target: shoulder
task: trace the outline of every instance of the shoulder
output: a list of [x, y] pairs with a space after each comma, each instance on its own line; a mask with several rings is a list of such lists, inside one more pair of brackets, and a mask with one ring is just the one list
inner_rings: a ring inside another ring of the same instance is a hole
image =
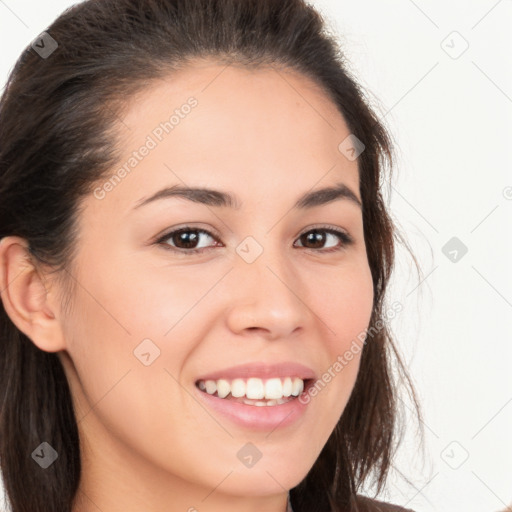
[[413, 510], [396, 505], [363, 496], [358, 495], [356, 498], [356, 502], [358, 506], [360, 512], [414, 512]]

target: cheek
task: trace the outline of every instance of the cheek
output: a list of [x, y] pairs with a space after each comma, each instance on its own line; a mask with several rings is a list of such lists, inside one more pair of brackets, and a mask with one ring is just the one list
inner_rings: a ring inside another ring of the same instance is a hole
[[[81, 264], [80, 286], [75, 301], [75, 310], [66, 328], [69, 351], [80, 380], [78, 388], [83, 388], [86, 402], [92, 405], [101, 399], [109, 416], [125, 418], [134, 430], [139, 427], [143, 431], [148, 422], [164, 415], [154, 404], [170, 404], [174, 400], [177, 384], [182, 378], [182, 370], [203, 337], [202, 329], [208, 330], [206, 302], [201, 300], [218, 280], [219, 272], [211, 271], [199, 275], [187, 267], [170, 269], [142, 265], [134, 258], [115, 257], [116, 253], [112, 251], [113, 258], [108, 263], [85, 252]], [[135, 420], [129, 418], [129, 410], [138, 411]], [[87, 274], [87, 268], [95, 268], [94, 272]], [[171, 276], [166, 280], [161, 279], [163, 275]], [[205, 325], [198, 321], [199, 314]], [[116, 404], [125, 404], [118, 409]]]
[[[119, 441], [130, 448], [135, 463], [138, 456], [154, 461], [167, 468], [173, 452], [179, 453], [172, 441], [176, 439], [189, 439], [191, 432], [201, 432], [201, 410], [192, 415], [188, 409], [187, 395], [179, 382], [182, 368], [194, 348], [191, 344], [190, 328], [185, 316], [190, 306], [182, 302], [197, 302], [198, 298], [179, 289], [154, 283], [148, 277], [132, 275], [133, 280], [117, 279], [111, 274], [109, 279], [98, 269], [96, 275], [83, 283], [89, 292], [82, 291], [77, 294], [75, 313], [68, 323], [66, 335], [69, 340], [69, 352], [75, 368], [77, 379], [72, 374], [70, 379], [81, 429], [91, 439], [101, 439], [105, 428]], [[167, 449], [155, 449], [155, 439], [165, 447], [175, 447]], [[175, 471], [185, 472], [187, 468], [174, 467]], [[193, 479], [194, 475], [191, 468], [189, 478]], [[187, 454], [180, 454], [179, 461]], [[123, 269], [123, 278], [127, 275]]]
[[321, 320], [323, 347], [327, 358], [317, 382], [308, 395], [308, 400], [321, 400], [323, 404], [320, 411], [319, 423], [323, 423], [327, 437], [334, 427], [346, 406], [357, 377], [361, 355], [364, 345], [365, 336], [371, 317], [374, 297], [372, 276], [369, 267], [363, 264], [354, 264], [329, 275], [317, 276], [315, 290], [311, 297], [311, 304], [315, 305], [313, 309]]
[[205, 272], [200, 277], [190, 268], [167, 268], [163, 265], [148, 265], [143, 256], [119, 254], [111, 250], [111, 258], [107, 263], [91, 254], [84, 254], [82, 268], [94, 268], [95, 272], [87, 274], [82, 270], [81, 281], [88, 293], [81, 293], [80, 316], [77, 321], [83, 323], [90, 343], [95, 345], [108, 338], [108, 343], [103, 343], [102, 350], [118, 354], [126, 363], [133, 362], [133, 350], [145, 339], [151, 339], [162, 351], [173, 337], [173, 351], [178, 361], [181, 346], [190, 348], [181, 332], [191, 320], [200, 308], [201, 299], [218, 279], [218, 272]]
[[332, 359], [349, 346], [350, 342], [367, 329], [371, 317], [374, 297], [373, 284], [370, 268], [362, 262], [354, 261], [351, 265], [321, 274], [317, 274], [311, 282], [315, 284], [310, 293], [316, 312], [321, 319], [325, 334], [325, 338]]

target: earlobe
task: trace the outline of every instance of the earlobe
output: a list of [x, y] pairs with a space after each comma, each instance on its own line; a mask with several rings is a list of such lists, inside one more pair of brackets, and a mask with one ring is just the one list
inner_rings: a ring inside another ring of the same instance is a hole
[[20, 237], [8, 236], [0, 240], [0, 285], [1, 297], [5, 311], [17, 328], [30, 338], [35, 345], [42, 350], [49, 352], [54, 352], [65, 349], [64, 338], [56, 309], [57, 303], [54, 299], [54, 294], [45, 279], [45, 275], [35, 263], [29, 252], [26, 240]]

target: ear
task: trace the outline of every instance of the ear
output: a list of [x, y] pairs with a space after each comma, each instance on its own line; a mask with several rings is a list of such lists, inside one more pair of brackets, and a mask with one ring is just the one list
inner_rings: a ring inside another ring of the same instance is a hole
[[25, 239], [15, 236], [10, 236], [0, 239], [0, 285], [1, 297], [5, 311], [17, 328], [25, 334], [39, 348], [44, 351], [54, 352], [66, 349], [57, 307], [56, 295], [49, 285], [49, 281], [39, 266], [35, 264], [34, 260], [28, 249], [28, 244]]

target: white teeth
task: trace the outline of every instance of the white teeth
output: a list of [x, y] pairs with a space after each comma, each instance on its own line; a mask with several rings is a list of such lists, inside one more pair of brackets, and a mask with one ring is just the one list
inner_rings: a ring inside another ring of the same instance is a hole
[[[245, 398], [252, 400], [249, 404], [258, 406], [265, 405], [275, 405], [283, 402], [278, 401], [291, 396], [299, 396], [302, 392], [304, 388], [304, 381], [299, 378], [287, 377], [283, 379], [277, 378], [271, 378], [265, 381], [259, 378], [250, 378], [245, 380], [240, 378], [230, 381], [226, 379], [199, 381], [198, 388], [212, 395], [216, 393], [221, 398], [226, 398], [230, 393], [233, 398]], [[263, 400], [267, 401], [254, 402], [254, 400]]]
[[216, 381], [211, 380], [207, 380], [205, 383], [206, 391], [209, 394], [213, 394], [216, 392], [217, 388], [217, 386]]
[[221, 379], [217, 381], [217, 392], [219, 397], [221, 398], [225, 398], [229, 394], [231, 390], [229, 382], [226, 380]]
[[293, 386], [291, 378], [288, 377], [284, 379], [284, 381], [282, 390], [283, 392], [283, 396], [288, 397], [291, 395]]
[[232, 381], [231, 386], [231, 392], [232, 396], [237, 398], [245, 396], [246, 390], [246, 384], [244, 380], [242, 379], [236, 379]]
[[246, 397], [250, 399], [263, 399], [265, 396], [265, 390], [264, 385], [262, 380], [258, 378], [249, 378], [247, 382], [246, 389]]
[[285, 403], [290, 400], [288, 400], [281, 398], [282, 399], [273, 400], [269, 400], [265, 402], [261, 401], [245, 400], [242, 402], [248, 405], [261, 406], [269, 406], [280, 405]]
[[273, 378], [266, 381], [265, 386], [265, 399], [275, 399], [283, 397], [281, 379], [277, 378]]
[[304, 388], [304, 384], [302, 380], [300, 379], [294, 379], [293, 384], [292, 395], [297, 396], [302, 392]]

